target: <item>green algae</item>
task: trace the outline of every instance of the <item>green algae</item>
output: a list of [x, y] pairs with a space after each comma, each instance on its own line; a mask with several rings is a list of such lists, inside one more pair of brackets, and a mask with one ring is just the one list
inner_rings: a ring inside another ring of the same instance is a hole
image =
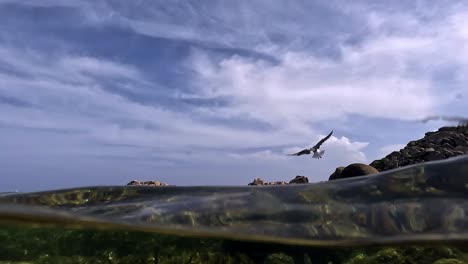
[[92, 263], [115, 264], [140, 263], [155, 263], [159, 264], [170, 263], [189, 263], [198, 264], [207, 263], [248, 264], [252, 263], [273, 264], [288, 263], [313, 264], [325, 264], [335, 263], [358, 264], [396, 263], [401, 264], [426, 263], [431, 264], [454, 264], [467, 263], [467, 257], [468, 248], [461, 244], [452, 246], [432, 245], [419, 246], [415, 245], [408, 245], [381, 247], [325, 247], [306, 247], [268, 243], [249, 242], [232, 240], [164, 235], [154, 233], [117, 230], [69, 229], [22, 225], [0, 225], [0, 264], [13, 263], [50, 263], [77, 264]]

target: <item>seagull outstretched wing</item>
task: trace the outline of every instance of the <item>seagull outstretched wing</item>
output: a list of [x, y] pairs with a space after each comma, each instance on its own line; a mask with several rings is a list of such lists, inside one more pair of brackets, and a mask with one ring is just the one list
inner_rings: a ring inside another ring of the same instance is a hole
[[330, 138], [333, 133], [333, 129], [327, 136], [322, 139], [314, 146], [309, 150], [316, 152], [314, 151], [318, 150], [323, 143]]
[[287, 155], [289, 156], [294, 156], [307, 155], [311, 153], [311, 150], [309, 149], [304, 149], [296, 153], [290, 154]]
[[326, 137], [322, 139], [314, 146], [310, 148], [306, 149], [304, 149], [296, 153], [290, 154], [287, 155], [289, 156], [293, 156], [308, 155], [312, 153], [310, 152], [316, 152], [324, 142], [330, 138], [333, 132], [333, 129]]

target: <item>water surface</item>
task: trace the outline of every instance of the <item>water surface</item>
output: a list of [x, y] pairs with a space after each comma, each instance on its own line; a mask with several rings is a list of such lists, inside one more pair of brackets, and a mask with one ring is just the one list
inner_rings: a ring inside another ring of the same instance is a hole
[[[276, 248], [327, 248], [335, 253], [355, 247], [422, 245], [455, 245], [463, 250], [468, 239], [468, 221], [465, 215], [468, 209], [468, 155], [447, 160], [416, 165], [374, 175], [320, 183], [279, 186], [201, 187], [164, 187], [118, 186], [93, 187], [30, 193], [12, 193], [0, 195], [0, 220], [9, 239], [20, 230], [28, 230], [29, 234], [49, 229], [54, 230], [46, 233], [89, 232], [96, 234], [107, 234], [140, 234], [158, 236], [158, 241], [163, 241], [162, 237], [182, 238], [186, 241], [223, 241], [223, 250], [229, 245], [248, 244], [250, 248], [270, 243]], [[172, 245], [180, 247], [180, 240]], [[37, 240], [47, 240], [52, 238], [42, 237]]]

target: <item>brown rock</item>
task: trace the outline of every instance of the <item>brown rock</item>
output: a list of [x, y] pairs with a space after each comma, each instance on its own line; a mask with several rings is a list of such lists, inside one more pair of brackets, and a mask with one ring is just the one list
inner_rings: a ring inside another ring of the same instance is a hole
[[297, 175], [296, 177], [289, 182], [289, 184], [300, 184], [309, 183], [309, 181], [307, 177], [305, 176]]
[[333, 180], [341, 178], [341, 174], [343, 170], [346, 167], [341, 166], [339, 167], [337, 167], [334, 173], [333, 173], [329, 176], [329, 180]]
[[379, 171], [375, 168], [369, 165], [364, 164], [360, 163], [353, 163], [344, 168], [342, 172], [341, 173], [341, 178], [346, 178], [360, 176], [366, 175], [379, 173]]

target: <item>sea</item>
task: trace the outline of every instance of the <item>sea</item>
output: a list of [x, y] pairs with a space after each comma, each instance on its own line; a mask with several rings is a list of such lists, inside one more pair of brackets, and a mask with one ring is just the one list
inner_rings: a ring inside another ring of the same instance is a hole
[[27, 193], [0, 193], [0, 264], [11, 263], [258, 263], [347, 263], [351, 264], [400, 263], [460, 264], [468, 261], [468, 155], [459, 157], [409, 166], [373, 175], [315, 183], [268, 186], [203, 186], [185, 187], [169, 186], [159, 187], [137, 186], [98, 186]]

